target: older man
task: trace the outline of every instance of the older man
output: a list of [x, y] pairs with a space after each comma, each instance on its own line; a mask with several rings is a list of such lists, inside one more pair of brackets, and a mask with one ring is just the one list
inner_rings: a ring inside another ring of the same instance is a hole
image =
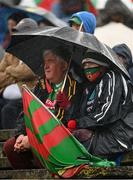
[[[73, 118], [73, 114], [76, 114], [76, 105], [78, 105], [78, 99], [76, 96], [77, 93], [79, 98], [80, 97], [77, 86], [77, 82], [69, 75], [67, 75], [67, 78], [65, 87], [63, 93], [61, 93], [61, 89], [63, 84], [66, 73], [69, 67], [69, 62], [71, 57], [71, 53], [65, 48], [61, 47], [57, 47], [57, 48], [50, 50], [46, 50], [44, 53], [44, 67], [45, 77], [45, 81], [44, 83], [43, 78], [37, 85], [34, 92], [42, 102], [44, 102], [49, 109], [55, 114], [58, 119], [62, 120], [62, 121], [66, 126], [67, 124], [67, 120]], [[4, 147], [4, 151], [12, 165], [14, 169], [21, 169], [30, 168], [34, 167], [34, 163], [33, 165], [32, 160], [33, 159], [32, 154], [30, 150], [30, 145], [25, 130], [25, 126], [23, 126], [23, 114], [22, 114], [18, 121], [19, 121], [18, 134], [17, 136], [10, 139], [5, 143]]]

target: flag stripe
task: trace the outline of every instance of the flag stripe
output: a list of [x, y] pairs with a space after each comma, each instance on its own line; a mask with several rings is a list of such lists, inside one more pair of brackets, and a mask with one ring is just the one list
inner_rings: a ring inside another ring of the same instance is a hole
[[36, 149], [37, 148], [38, 153], [44, 158], [47, 160], [48, 158], [49, 153], [47, 149], [45, 148], [44, 148], [43, 144], [39, 144], [37, 140], [35, 135], [32, 133], [30, 129], [26, 128], [26, 129], [28, 136], [29, 138], [30, 136], [29, 141], [31, 145], [32, 146]]
[[[31, 121], [28, 116], [24, 115], [26, 127], [30, 129], [34, 134], [35, 132], [35, 135], [39, 142], [42, 143], [43, 141], [43, 136], [49, 133], [59, 124], [56, 123], [58, 122], [53, 119], [54, 118], [49, 119], [49, 121], [43, 125], [38, 128], [38, 127], [37, 125], [32, 122]], [[34, 124], [34, 128], [33, 125]]]
[[[81, 162], [82, 161], [82, 163], [86, 163], [88, 163], [90, 159], [91, 158], [88, 158], [80, 160], [76, 157], [84, 157], [82, 156], [86, 154], [83, 154], [83, 153], [77, 146], [74, 142], [75, 141], [70, 138], [71, 137], [67, 137], [63, 139], [58, 145], [51, 148], [50, 153], [51, 154], [57, 158], [58, 160], [58, 161], [62, 162], [63, 161], [66, 166], [71, 165], [74, 163], [74, 165], [78, 165], [81, 164]], [[49, 156], [49, 160], [51, 160], [51, 156]], [[67, 154], [66, 152], [67, 150]]]
[[29, 116], [28, 109], [29, 106], [31, 101], [33, 100], [33, 96], [32, 98], [31, 93], [30, 95], [27, 91], [23, 90], [23, 110], [26, 115]]
[[[43, 134], [43, 130], [45, 130], [45, 127], [44, 126], [42, 127], [43, 126], [39, 127], [43, 129], [40, 130], [42, 131], [41, 134], [39, 130], [38, 134], [35, 134], [36, 138], [38, 139], [38, 143], [43, 143], [44, 140], [45, 144], [45, 145], [50, 152], [51, 147], [52, 148], [55, 147], [56, 150], [56, 145], [58, 149], [58, 145], [59, 146], [64, 147], [66, 148], [67, 146], [67, 144], [72, 147], [73, 143], [74, 142], [70, 139], [69, 138], [65, 139], [64, 138], [69, 136], [68, 132], [66, 132], [63, 127], [64, 126], [59, 126], [54, 129], [51, 133], [46, 135], [43, 138], [44, 132]], [[32, 125], [29, 118], [27, 118], [26, 120], [27, 128], [28, 126], [33, 133], [33, 130]], [[49, 126], [51, 122], [50, 123], [51, 118], [48, 122], [47, 126]], [[75, 154], [77, 154], [74, 148], [72, 148], [75, 152]], [[65, 151], [65, 149], [63, 149], [63, 151], [64, 153]], [[61, 136], [63, 135], [65, 134], [65, 136]], [[68, 149], [72, 149], [70, 148], [68, 147]], [[61, 145], [62, 143], [63, 145], [63, 146]], [[62, 149], [62, 148], [59, 148], [60, 149]], [[54, 150], [51, 150], [51, 152], [52, 151]], [[53, 118], [52, 120], [54, 120]], [[40, 139], [41, 137], [41, 141]], [[54, 142], [53, 140], [54, 138]], [[75, 148], [75, 145], [74, 146]]]
[[[39, 135], [40, 134], [36, 132], [38, 132], [37, 128], [35, 124], [32, 124], [32, 123], [28, 116], [24, 115], [26, 127], [30, 129], [32, 133], [34, 133], [39, 143], [43, 143], [43, 137]], [[33, 128], [33, 126], [34, 126], [34, 127]]]
[[48, 134], [57, 126], [58, 126], [57, 120], [56, 122], [54, 118], [50, 118], [52, 119], [48, 119], [50, 120], [46, 122], [46, 123], [39, 127], [39, 133], [42, 137], [47, 134]]
[[41, 107], [43, 106], [38, 102], [35, 100], [31, 100], [30, 104], [28, 108], [29, 115], [32, 117], [34, 112], [40, 108]]
[[30, 140], [31, 147], [35, 149], [38, 153], [38, 156], [41, 156], [41, 158], [40, 160], [43, 158], [45, 159], [45, 162], [43, 161], [40, 162], [45, 163], [46, 163], [46, 160], [50, 162], [53, 162], [51, 163], [55, 166], [58, 166], [58, 170], [59, 168], [62, 169], [64, 167], [66, 167], [66, 165], [73, 165], [65, 162], [63, 162], [63, 159], [65, 158], [61, 157], [60, 156], [61, 161], [59, 161], [56, 155], [54, 156], [51, 154], [48, 153], [50, 152], [45, 149], [47, 148], [43, 148], [43, 146], [45, 143], [44, 141], [44, 144], [38, 144], [38, 142], [35, 137], [35, 135], [30, 131], [31, 130], [27, 128], [26, 130], [27, 130], [28, 137], [30, 137], [29, 142]]
[[57, 171], [53, 165], [54, 164], [52, 164], [48, 161], [43, 158], [38, 152], [37, 149], [36, 149], [32, 147], [31, 147], [33, 152], [37, 158], [38, 158], [41, 163], [43, 167], [46, 167], [52, 171], [50, 172], [54, 172], [57, 173]]
[[52, 147], [56, 146], [65, 138], [69, 136], [68, 132], [64, 131], [62, 128], [62, 126], [58, 125], [60, 126], [55, 127], [51, 133], [47, 134], [43, 137], [43, 141], [45, 142], [45, 146], [50, 150]]
[[27, 128], [29, 128], [33, 133], [34, 131], [31, 120], [29, 118], [26, 114], [24, 114], [25, 124]]
[[[40, 127], [41, 126], [48, 122], [52, 117], [50, 113], [46, 113], [48, 112], [43, 108], [45, 107], [40, 107], [40, 108], [35, 111], [36, 112], [33, 112], [29, 113], [32, 115], [32, 123], [35, 124], [36, 124], [36, 126]], [[31, 108], [30, 106], [28, 111], [30, 111], [30, 107]]]

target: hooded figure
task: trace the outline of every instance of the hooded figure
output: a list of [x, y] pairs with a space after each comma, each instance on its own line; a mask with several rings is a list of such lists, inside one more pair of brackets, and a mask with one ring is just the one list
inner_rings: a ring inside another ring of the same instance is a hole
[[118, 56], [120, 56], [124, 58], [125, 59], [125, 63], [127, 66], [126, 65], [127, 71], [132, 64], [133, 64], [132, 59], [132, 55], [131, 51], [127, 45], [125, 44], [119, 44], [117, 45], [112, 48]]
[[94, 34], [94, 33], [96, 26], [96, 18], [92, 13], [85, 11], [79, 11], [81, 12], [74, 13], [70, 19], [69, 22], [71, 27], [73, 23], [78, 25], [80, 26], [83, 22], [83, 28], [84, 32], [91, 33], [89, 34]]
[[[68, 120], [68, 126], [71, 130], [73, 128], [73, 135], [85, 146], [88, 151], [94, 155], [109, 158], [116, 160], [117, 154], [124, 152], [131, 151], [133, 147], [132, 145], [133, 139], [133, 120], [132, 122], [133, 114], [133, 102], [132, 97], [133, 93], [133, 89], [131, 84], [121, 72], [102, 59], [95, 58], [96, 56], [92, 57], [89, 53], [89, 51], [87, 51], [84, 56], [82, 62], [82, 66], [84, 73], [84, 75], [89, 83], [88, 85], [87, 82], [83, 88], [84, 88], [81, 99], [81, 103], [79, 105], [79, 109], [77, 112], [75, 121]], [[76, 124], [74, 128], [70, 126], [73, 122]]]
[[[86, 32], [87, 33], [94, 34], [94, 33], [96, 26], [96, 19], [94, 15], [93, 14], [86, 11], [79, 11], [81, 12], [74, 13], [71, 17], [69, 21], [70, 26], [74, 29], [80, 31]], [[83, 78], [80, 72], [80, 70], [77, 66], [76, 68], [76, 65], [73, 65], [73, 69], [72, 67], [71, 71], [73, 75], [73, 76], [77, 81], [82, 82]], [[79, 52], [77, 52], [79, 57], [83, 58], [81, 56], [81, 53]]]
[[130, 75], [132, 83], [133, 83], [133, 65], [132, 54], [130, 48], [125, 44], [119, 44], [117, 45], [112, 48], [118, 56], [119, 58], [122, 62], [122, 64], [123, 62]]

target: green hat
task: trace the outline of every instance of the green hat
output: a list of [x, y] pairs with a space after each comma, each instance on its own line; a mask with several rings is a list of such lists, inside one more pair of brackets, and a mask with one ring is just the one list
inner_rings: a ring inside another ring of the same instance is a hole
[[69, 21], [70, 25], [72, 25], [74, 23], [78, 25], [81, 25], [82, 21], [77, 17], [72, 17]]

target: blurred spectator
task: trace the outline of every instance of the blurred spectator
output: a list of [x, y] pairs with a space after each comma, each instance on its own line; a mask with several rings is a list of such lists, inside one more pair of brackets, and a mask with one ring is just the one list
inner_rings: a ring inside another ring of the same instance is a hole
[[5, 21], [6, 17], [5, 17], [8, 12], [8, 8], [2, 3], [0, 1], [0, 44], [2, 44], [3, 40], [4, 35], [5, 37], [6, 27], [6, 22]]
[[79, 11], [81, 12], [74, 13], [71, 17], [69, 21], [70, 26], [75, 29], [79, 30], [80, 26], [82, 25], [83, 28], [82, 31], [92, 34], [94, 34], [94, 33], [96, 26], [96, 18], [93, 14], [86, 11]]
[[[78, 30], [82, 31], [87, 33], [94, 34], [94, 33], [96, 26], [96, 18], [93, 13], [92, 13], [85, 11], [79, 11], [81, 12], [74, 13], [69, 20], [69, 23], [72, 28]], [[72, 72], [74, 78], [79, 82], [83, 81], [84, 78], [83, 73], [79, 67], [75, 64], [72, 61], [72, 67], [74, 68], [71, 68], [71, 72]], [[82, 53], [81, 55], [80, 51], [77, 51], [75, 54], [79, 54], [77, 55], [82, 58]], [[73, 56], [73, 58], [75, 58], [77, 57], [74, 57], [74, 55]]]
[[132, 56], [130, 48], [125, 44], [118, 44], [116, 45], [112, 48], [121, 60], [124, 65], [125, 66], [128, 71], [129, 69], [133, 63], [132, 60]]
[[[34, 86], [34, 85], [36, 77], [29, 67], [17, 58], [11, 54], [7, 53], [6, 52], [4, 57], [0, 63], [0, 89], [2, 93], [1, 94], [0, 108], [1, 112], [1, 128], [7, 129], [16, 127], [16, 120], [19, 114], [22, 109], [21, 91], [21, 85], [23, 84], [27, 84], [27, 85], [31, 90]], [[12, 30], [12, 31], [21, 32], [23, 32], [27, 30], [33, 30], [38, 28], [37, 22], [32, 19], [28, 18], [23, 18]], [[3, 102], [2, 100], [3, 97]]]
[[86, 10], [92, 12], [96, 15], [97, 15], [97, 11], [93, 5], [90, 0], [62, 0], [58, 1], [53, 4], [52, 11], [56, 16], [65, 21], [68, 22], [68, 21], [73, 13], [77, 13], [75, 12]]
[[21, 20], [16, 26], [12, 28], [12, 33], [16, 32], [20, 32], [31, 31], [36, 30], [38, 27], [38, 25], [36, 21], [30, 18], [25, 18]]
[[130, 48], [125, 44], [119, 44], [117, 45], [116, 45], [112, 48], [118, 56], [122, 63], [122, 65], [123, 63], [125, 67], [129, 73], [129, 74], [131, 78], [132, 84], [133, 82], [133, 63], [132, 54]]
[[99, 16], [97, 16], [97, 26], [102, 26], [110, 22], [110, 21], [119, 22], [120, 22], [127, 26], [131, 28], [133, 28], [133, 12], [122, 2], [124, 1], [118, 0], [114, 2], [114, 0], [108, 0], [105, 5], [104, 9], [99, 11]]
[[22, 19], [27, 18], [29, 17], [24, 13], [22, 12], [16, 12], [12, 14], [8, 17], [7, 23], [8, 27], [8, 32], [6, 34], [4, 41], [2, 45], [5, 50], [8, 46], [11, 40], [11, 36], [13, 27], [15, 27]]

